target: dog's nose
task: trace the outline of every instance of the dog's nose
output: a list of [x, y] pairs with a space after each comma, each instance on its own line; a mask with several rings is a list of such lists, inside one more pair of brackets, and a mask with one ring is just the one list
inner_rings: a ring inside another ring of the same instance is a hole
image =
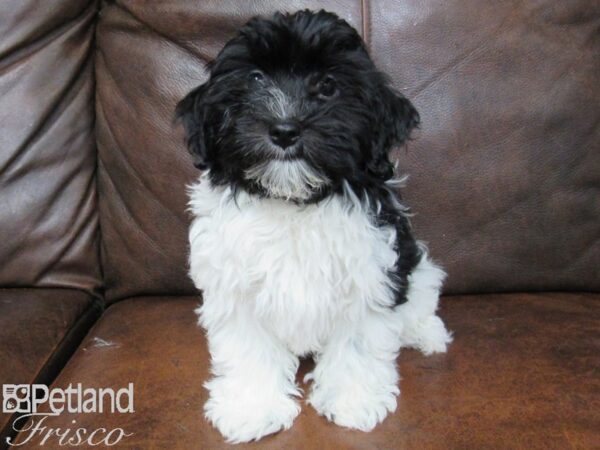
[[287, 148], [297, 142], [300, 136], [300, 125], [297, 121], [290, 120], [275, 123], [270, 126], [269, 131], [271, 141], [282, 148]]

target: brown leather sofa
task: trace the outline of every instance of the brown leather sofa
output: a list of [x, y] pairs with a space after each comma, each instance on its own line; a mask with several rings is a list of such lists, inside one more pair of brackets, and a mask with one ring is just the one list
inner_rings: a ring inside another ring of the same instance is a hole
[[[397, 152], [401, 170], [411, 176], [403, 198], [415, 209], [414, 228], [449, 274], [440, 313], [456, 337], [447, 354], [425, 357], [414, 351], [403, 351], [398, 362], [402, 377], [398, 411], [370, 434], [337, 428], [305, 405], [292, 429], [247, 446], [254, 448], [377, 449], [600, 448], [600, 5], [597, 1], [369, 0], [162, 1], [8, 0], [0, 3], [0, 359], [0, 384], [50, 383], [54, 386], [120, 387], [135, 383], [135, 414], [62, 414], [45, 421], [48, 428], [122, 428], [131, 434], [114, 448], [216, 449], [228, 447], [202, 417], [208, 356], [202, 331], [195, 325], [194, 307], [202, 300], [186, 275], [188, 213], [184, 186], [198, 176], [183, 145], [182, 130], [172, 121], [175, 102], [206, 78], [205, 65], [243, 22], [256, 13], [323, 7], [336, 12], [361, 31], [376, 62], [421, 110], [422, 128], [408, 147]], [[0, 436], [10, 436], [14, 416], [0, 414]], [[39, 448], [40, 438], [25, 442], [23, 448]], [[62, 448], [51, 438], [41, 448]]]

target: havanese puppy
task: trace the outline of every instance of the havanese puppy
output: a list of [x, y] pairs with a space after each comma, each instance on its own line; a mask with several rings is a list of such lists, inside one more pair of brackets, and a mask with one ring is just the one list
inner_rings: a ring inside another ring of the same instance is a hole
[[360, 36], [348, 23], [329, 12], [300, 12], [250, 20], [210, 64], [210, 80], [190, 92], [177, 106], [195, 165], [204, 172], [190, 190], [190, 205], [194, 218], [190, 231], [190, 276], [203, 294], [203, 304], [198, 308], [199, 322], [207, 333], [213, 376], [205, 385], [209, 392], [204, 414], [230, 443], [250, 441], [291, 426], [300, 409], [301, 390], [295, 381], [300, 356], [312, 355], [317, 365], [304, 380], [312, 380], [308, 400], [318, 413], [339, 425], [368, 432], [395, 410], [399, 379], [396, 360], [400, 347], [414, 347], [426, 354], [445, 351], [451, 337], [436, 313], [439, 293], [445, 273], [429, 259], [425, 246], [412, 236], [407, 207], [399, 202], [388, 151], [406, 141], [420, 117], [410, 101], [391, 88], [386, 77], [375, 68]]

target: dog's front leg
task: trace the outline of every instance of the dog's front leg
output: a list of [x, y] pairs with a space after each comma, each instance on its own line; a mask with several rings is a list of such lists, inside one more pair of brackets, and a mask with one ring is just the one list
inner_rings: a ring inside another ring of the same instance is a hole
[[211, 356], [213, 378], [204, 385], [209, 390], [209, 398], [205, 405], [205, 416], [223, 435], [231, 443], [248, 442], [290, 427], [301, 409], [292, 396], [299, 396], [300, 392], [295, 383], [295, 374], [298, 367], [298, 358], [288, 351], [276, 338], [266, 331], [244, 307], [240, 305], [226, 319], [215, 322], [203, 320], [201, 307], [201, 320], [206, 328]]
[[396, 397], [399, 393], [398, 383], [399, 379], [396, 366], [396, 359], [400, 345], [398, 329], [398, 318], [390, 309], [388, 313], [369, 311], [359, 324], [345, 324], [338, 327], [321, 354], [316, 357], [316, 366], [314, 372], [308, 376], [314, 380], [309, 401], [321, 415], [339, 425], [364, 431], [370, 431], [388, 415], [396, 409]]

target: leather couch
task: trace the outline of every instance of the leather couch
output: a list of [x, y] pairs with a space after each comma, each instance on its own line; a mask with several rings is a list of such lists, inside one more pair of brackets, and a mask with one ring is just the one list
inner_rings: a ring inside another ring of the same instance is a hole
[[[0, 384], [48, 383], [53, 386], [120, 387], [135, 383], [135, 414], [61, 414], [46, 421], [48, 428], [121, 428], [131, 433], [114, 448], [149, 449], [227, 448], [221, 437], [202, 417], [208, 361], [205, 339], [192, 311], [201, 300], [186, 274], [188, 215], [185, 188], [198, 175], [184, 146], [182, 130], [173, 121], [174, 105], [185, 93], [206, 79], [205, 65], [243, 22], [253, 15], [303, 8], [325, 8], [336, 12], [360, 30], [377, 64], [416, 105], [422, 116], [422, 128], [407, 148], [395, 152], [401, 172], [411, 176], [403, 198], [417, 213], [413, 220], [416, 236], [428, 242], [433, 256], [449, 273], [440, 313], [456, 337], [447, 354], [428, 357], [407, 349], [399, 357], [402, 391], [397, 411], [370, 434], [337, 428], [305, 404], [292, 429], [247, 446], [251, 448], [392, 449], [600, 448], [600, 5], [596, 1], [370, 0], [197, 0], [155, 1], [130, 0], [8, 0], [0, 3], [0, 364]], [[0, 435], [11, 436], [13, 415], [0, 414]], [[41, 440], [23, 442], [23, 448], [37, 448]], [[41, 448], [60, 448], [52, 438]]]

